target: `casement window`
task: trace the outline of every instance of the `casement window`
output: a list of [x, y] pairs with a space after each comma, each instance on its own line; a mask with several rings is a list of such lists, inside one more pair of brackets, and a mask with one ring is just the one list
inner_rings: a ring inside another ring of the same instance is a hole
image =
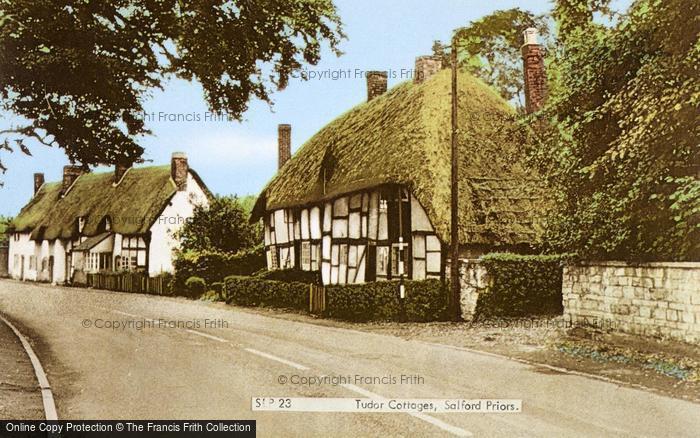
[[277, 249], [277, 247], [273, 245], [269, 248], [270, 254], [270, 270], [274, 270], [279, 269], [279, 255]]
[[37, 266], [37, 263], [36, 256], [33, 255], [29, 257], [29, 269], [32, 270], [36, 270]]
[[112, 270], [112, 254], [109, 252], [102, 252], [104, 253], [99, 253], [99, 270]]
[[301, 266], [303, 270], [311, 270], [311, 242], [301, 242]]
[[311, 257], [310, 270], [315, 271], [320, 270], [321, 256], [321, 248], [319, 244], [311, 244]]
[[122, 240], [121, 261], [120, 270], [135, 270], [141, 268], [145, 268], [146, 262], [147, 246], [142, 237], [134, 237], [124, 236]]
[[47, 257], [43, 257], [41, 261], [41, 269], [42, 271], [46, 271], [48, 268], [48, 259]]
[[294, 252], [293, 248], [288, 247], [280, 248], [280, 265], [282, 269], [289, 269], [293, 268], [294, 261], [293, 260], [293, 256]]
[[377, 270], [376, 272], [377, 276], [388, 276], [389, 270], [389, 247], [383, 246], [377, 246], [376, 251], [376, 262]]

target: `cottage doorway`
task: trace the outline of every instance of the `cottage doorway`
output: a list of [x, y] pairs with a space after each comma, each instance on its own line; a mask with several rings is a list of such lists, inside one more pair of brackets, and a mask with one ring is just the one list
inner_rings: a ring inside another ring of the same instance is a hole
[[65, 277], [64, 277], [66, 282], [70, 283], [72, 279], [71, 276], [71, 271], [72, 259], [71, 254], [70, 252], [66, 252], [65, 258], [66, 262], [65, 267]]
[[23, 255], [21, 256], [20, 273], [20, 280], [25, 280], [24, 274], [25, 266], [25, 256]]
[[48, 271], [49, 269], [48, 275], [48, 279], [49, 283], [53, 283], [54, 273], [53, 268], [54, 270], [54, 256], [50, 256], [48, 262]]

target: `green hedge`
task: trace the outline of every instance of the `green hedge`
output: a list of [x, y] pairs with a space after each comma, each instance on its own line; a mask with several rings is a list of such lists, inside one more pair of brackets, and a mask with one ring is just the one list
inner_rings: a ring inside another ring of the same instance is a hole
[[303, 310], [308, 309], [309, 289], [309, 284], [300, 282], [284, 282], [253, 277], [237, 276], [228, 276], [224, 282], [224, 291], [223, 295], [227, 303], [236, 305], [253, 307], [257, 306], [287, 308]]
[[321, 278], [320, 271], [306, 271], [299, 269], [286, 269], [282, 270], [270, 270], [272, 271], [264, 270], [260, 271], [254, 274], [254, 277], [263, 279], [290, 282], [301, 282], [311, 284], [321, 284]]
[[173, 285], [174, 289], [184, 289], [186, 280], [193, 275], [201, 277], [209, 284], [223, 281], [225, 277], [232, 275], [250, 275], [266, 267], [265, 248], [261, 245], [251, 249], [232, 254], [210, 251], [197, 252], [191, 251], [177, 253], [174, 261], [175, 275]]
[[524, 316], [550, 314], [559, 314], [563, 313], [562, 298], [562, 256], [556, 255], [521, 255], [506, 253], [491, 253], [481, 258], [481, 262], [486, 269], [490, 280], [490, 285], [485, 293], [481, 294], [477, 302], [475, 316]]
[[186, 293], [185, 296], [196, 298], [200, 297], [206, 290], [207, 286], [205, 281], [203, 278], [196, 276], [191, 276], [186, 280], [185, 285], [185, 289]]
[[[401, 301], [399, 297], [399, 283], [395, 281], [386, 281], [360, 284], [326, 286], [326, 316], [334, 318], [360, 322], [369, 321], [385, 320], [397, 321], [402, 319]], [[447, 291], [445, 285], [438, 280], [423, 280], [421, 281], [405, 281], [406, 295], [404, 302], [405, 319], [409, 321], [429, 321], [444, 320], [446, 316], [446, 301]]]

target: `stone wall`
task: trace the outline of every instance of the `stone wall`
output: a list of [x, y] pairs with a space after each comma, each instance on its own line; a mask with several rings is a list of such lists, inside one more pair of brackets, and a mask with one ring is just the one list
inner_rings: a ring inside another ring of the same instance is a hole
[[[472, 319], [476, 310], [478, 298], [481, 293], [485, 292], [489, 285], [489, 280], [486, 268], [476, 259], [460, 259], [460, 281], [461, 285], [460, 304], [463, 319], [469, 321]], [[445, 271], [449, 273], [449, 260]]]
[[604, 325], [617, 331], [645, 336], [673, 339], [693, 343], [700, 343], [700, 263], [650, 263], [635, 265], [622, 262], [600, 262], [565, 267], [563, 278], [563, 293], [564, 315], [578, 325]]

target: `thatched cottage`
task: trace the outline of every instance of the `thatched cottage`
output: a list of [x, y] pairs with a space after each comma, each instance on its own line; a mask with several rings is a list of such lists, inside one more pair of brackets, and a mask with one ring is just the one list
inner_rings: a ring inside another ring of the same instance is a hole
[[147, 272], [151, 275], [173, 271], [172, 250], [178, 245], [174, 233], [192, 216], [195, 205], [209, 203], [210, 192], [195, 171], [189, 168], [186, 156], [181, 153], [173, 153], [171, 165], [136, 168], [117, 166], [114, 172], [98, 173], [85, 173], [79, 166], [65, 166], [62, 181], [46, 184], [42, 173], [34, 174], [34, 196], [9, 226], [9, 275], [15, 279], [43, 281], [55, 283], [72, 282], [83, 283], [88, 273], [123, 271]]
[[[279, 125], [280, 168], [278, 172], [257, 199], [252, 220], [263, 219], [267, 262], [270, 269], [296, 268], [321, 271], [324, 284], [355, 283], [401, 277], [413, 279], [444, 277], [450, 238], [451, 80], [450, 71], [441, 69], [438, 61], [430, 56], [416, 59], [415, 80], [402, 83], [388, 91], [386, 72], [367, 73], [368, 100], [333, 121], [312, 137], [290, 158], [290, 125]], [[513, 108], [484, 83], [465, 72], [460, 72], [458, 78], [459, 136], [459, 244], [464, 257], [475, 257], [494, 250], [529, 252], [540, 238], [539, 219], [544, 201], [541, 184], [523, 165], [523, 155], [530, 141], [528, 130], [518, 123]], [[539, 47], [534, 43], [523, 47], [526, 75], [528, 108], [541, 104], [544, 71]]]

